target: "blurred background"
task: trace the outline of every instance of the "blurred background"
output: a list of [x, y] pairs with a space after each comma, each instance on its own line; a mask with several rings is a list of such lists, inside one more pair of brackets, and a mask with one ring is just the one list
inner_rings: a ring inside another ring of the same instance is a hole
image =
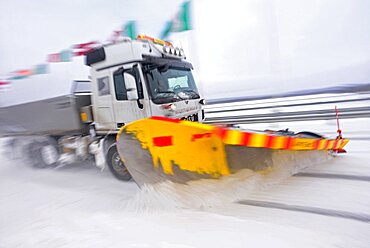
[[[368, 31], [370, 2], [363, 0], [315, 0], [311, 1], [299, 0], [255, 0], [243, 1], [239, 0], [221, 1], [198, 0], [190, 2], [191, 30], [169, 34], [166, 38], [184, 47], [189, 60], [194, 64], [196, 77], [204, 95], [208, 99], [243, 96], [275, 95], [305, 89], [314, 89], [346, 85], [365, 85], [370, 83], [370, 32]], [[49, 0], [33, 2], [18, 0], [1, 0], [0, 5], [0, 74], [3, 79], [11, 72], [29, 67], [44, 62], [48, 54], [66, 49], [73, 44], [94, 41], [106, 42], [114, 32], [130, 21], [135, 21], [136, 32], [159, 38], [168, 21], [176, 15], [183, 1], [179, 0], [162, 0], [158, 2], [146, 0], [135, 1], [127, 0], [114, 0], [107, 2], [96, 0], [59, 1]], [[12, 82], [10, 89], [0, 94], [0, 105], [6, 105], [63, 94], [70, 89], [70, 79], [87, 79], [89, 70], [82, 65], [83, 57], [75, 57], [71, 62], [52, 64], [48, 75], [40, 75]]]
[[[84, 65], [84, 56], [74, 56], [61, 63], [50, 63], [48, 55], [70, 50], [77, 44], [92, 42], [103, 44], [114, 42], [120, 36], [130, 36], [134, 38], [139, 34], [162, 38], [184, 48], [187, 58], [194, 66], [194, 75], [201, 92], [207, 101], [206, 116], [209, 123], [256, 124], [258, 128], [282, 128], [293, 125], [279, 122], [308, 121], [326, 121], [329, 127], [320, 131], [326, 134], [335, 134], [335, 105], [340, 109], [342, 119], [370, 118], [370, 63], [369, 0], [285, 0], [214, 1], [206, 0], [184, 1], [163, 0], [159, 2], [148, 1], [114, 0], [107, 3], [97, 0], [82, 0], [62, 2], [51, 0], [32, 2], [17, 0], [2, 0], [0, 4], [0, 79], [0, 106], [4, 106], [62, 95], [69, 93], [72, 80], [89, 80], [89, 67]], [[169, 22], [174, 21], [182, 10], [188, 12], [187, 28], [178, 30], [182, 32], [167, 32]], [[18, 75], [39, 64], [48, 66], [44, 73], [28, 76]], [[368, 125], [368, 119], [361, 119], [362, 126], [359, 131], [362, 135]], [[10, 77], [15, 75], [15, 80], [5, 80]], [[323, 126], [317, 122], [315, 126]]]

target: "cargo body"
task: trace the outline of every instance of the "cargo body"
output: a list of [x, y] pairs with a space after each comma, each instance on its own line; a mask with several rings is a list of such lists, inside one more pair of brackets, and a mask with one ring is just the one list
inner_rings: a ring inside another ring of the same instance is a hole
[[88, 134], [88, 125], [82, 122], [80, 116], [80, 108], [91, 105], [91, 99], [90, 95], [77, 95], [70, 94], [61, 96], [12, 106], [0, 108], [0, 135], [5, 136], [50, 135], [54, 136], [73, 135]]

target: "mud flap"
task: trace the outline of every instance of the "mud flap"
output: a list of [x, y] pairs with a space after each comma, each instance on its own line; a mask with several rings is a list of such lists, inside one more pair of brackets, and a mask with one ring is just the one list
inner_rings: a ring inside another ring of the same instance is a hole
[[178, 183], [185, 183], [191, 180], [218, 178], [232, 174], [244, 169], [249, 169], [262, 172], [267, 171], [273, 164], [273, 154], [278, 150], [294, 150], [298, 152], [313, 150], [325, 150], [342, 148], [349, 140], [334, 140], [299, 138], [263, 133], [244, 132], [239, 130], [225, 129], [210, 125], [160, 117], [153, 117], [133, 122], [122, 128], [117, 136], [117, 149], [127, 168], [132, 176], [139, 186], [146, 184], [153, 184], [167, 180]]

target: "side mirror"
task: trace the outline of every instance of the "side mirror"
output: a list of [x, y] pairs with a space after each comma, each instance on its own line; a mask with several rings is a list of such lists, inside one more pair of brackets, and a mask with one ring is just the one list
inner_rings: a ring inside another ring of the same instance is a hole
[[133, 75], [132, 75], [128, 73], [124, 73], [124, 79], [125, 85], [127, 92], [127, 96], [128, 100], [137, 100], [138, 98], [138, 94], [136, 85], [136, 81]]

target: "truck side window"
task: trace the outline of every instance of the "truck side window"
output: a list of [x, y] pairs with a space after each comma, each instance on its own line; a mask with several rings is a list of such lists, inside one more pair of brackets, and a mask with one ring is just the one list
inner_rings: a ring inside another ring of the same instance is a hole
[[128, 100], [127, 96], [127, 92], [126, 87], [124, 82], [123, 71], [124, 70], [120, 69], [116, 71], [115, 71], [113, 75], [116, 97], [117, 100]]
[[109, 77], [107, 76], [105, 77], [99, 78], [97, 79], [98, 89], [98, 95], [101, 96], [108, 95], [110, 94], [109, 83]]

